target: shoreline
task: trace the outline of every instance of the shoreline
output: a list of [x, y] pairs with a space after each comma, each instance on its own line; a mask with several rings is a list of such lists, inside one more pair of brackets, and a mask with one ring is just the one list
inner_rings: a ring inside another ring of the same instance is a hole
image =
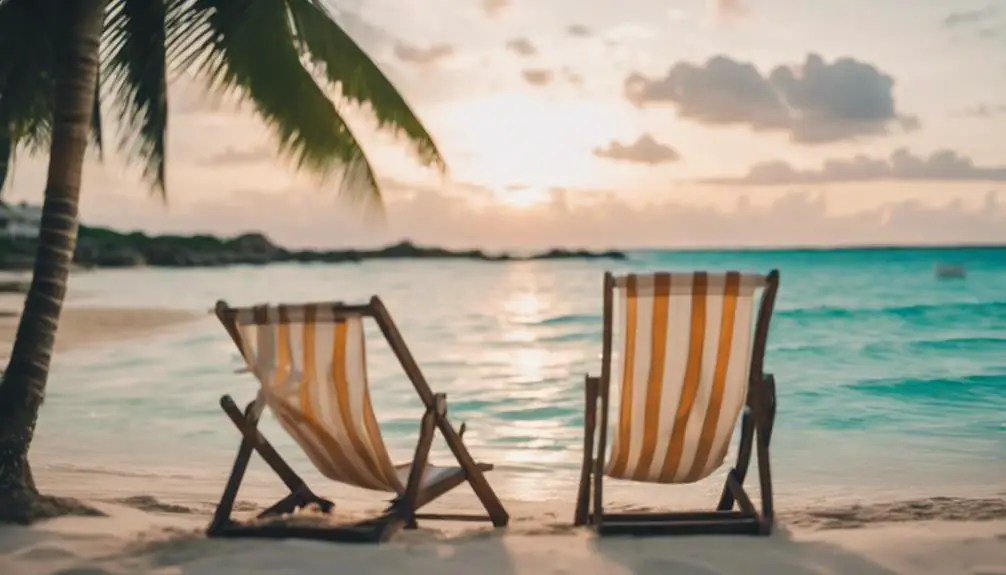
[[[172, 327], [198, 320], [206, 315], [197, 312], [156, 308], [130, 308], [80, 305], [67, 301], [61, 315], [55, 343], [54, 353], [62, 353], [80, 348], [88, 348], [155, 334]], [[0, 361], [5, 361], [9, 356], [14, 340], [23, 304], [23, 296], [19, 294], [0, 294]]]

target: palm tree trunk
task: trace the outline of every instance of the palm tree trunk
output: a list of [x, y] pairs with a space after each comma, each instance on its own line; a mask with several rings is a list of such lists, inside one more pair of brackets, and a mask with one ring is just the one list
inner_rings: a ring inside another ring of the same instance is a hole
[[28, 501], [38, 494], [27, 458], [44, 394], [56, 332], [76, 243], [78, 206], [82, 170], [95, 94], [100, 39], [106, 0], [64, 0], [60, 5], [60, 27], [55, 41], [56, 57], [54, 114], [49, 165], [41, 225], [32, 280], [7, 368], [0, 383], [0, 520], [9, 512], [17, 514], [16, 510], [5, 508], [19, 502]]

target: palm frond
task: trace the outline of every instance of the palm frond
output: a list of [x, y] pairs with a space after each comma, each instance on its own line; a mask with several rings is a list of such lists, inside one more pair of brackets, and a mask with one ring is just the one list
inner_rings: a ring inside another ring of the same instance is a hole
[[[164, 199], [165, 189], [166, 136], [168, 125], [166, 28], [169, 0], [117, 0], [110, 4], [106, 18], [101, 57], [105, 73], [105, 84], [114, 100], [123, 131], [121, 145], [144, 162], [144, 175]], [[96, 107], [94, 116], [100, 123], [100, 107]], [[100, 137], [100, 126], [96, 133]]]
[[374, 62], [339, 24], [320, 0], [286, 0], [299, 48], [323, 74], [328, 82], [340, 89], [343, 97], [359, 106], [369, 104], [380, 128], [388, 129], [397, 135], [404, 134], [414, 147], [424, 165], [435, 165], [442, 172], [446, 172], [446, 165], [434, 141], [400, 93]]
[[[0, 4], [0, 103], [0, 126], [4, 139], [5, 170], [9, 172], [16, 148], [23, 146], [35, 149], [47, 143], [51, 132], [53, 97], [53, 64], [54, 60], [53, 39], [56, 26], [56, 0], [6, 0]], [[1, 190], [6, 178], [0, 184]]]
[[[0, 179], [0, 192], [2, 192], [18, 149], [23, 148], [32, 153], [43, 151], [48, 147], [51, 135], [54, 88], [54, 40], [59, 37], [60, 0], [0, 0], [0, 106], [0, 131], [4, 140], [0, 145], [0, 156], [4, 156]], [[95, 103], [95, 115], [91, 122], [92, 140], [101, 155], [103, 143], [100, 115], [100, 103]]]
[[101, 106], [101, 75], [100, 66], [96, 78], [94, 100], [91, 121], [91, 135], [92, 143], [97, 149], [99, 160], [103, 160], [104, 152], [103, 132]]
[[174, 52], [190, 60], [199, 58], [201, 72], [215, 89], [235, 90], [252, 105], [278, 138], [280, 152], [293, 158], [298, 166], [325, 177], [338, 169], [343, 169], [341, 191], [352, 199], [380, 206], [380, 189], [371, 165], [348, 125], [305, 67], [297, 50], [284, 0], [195, 0], [189, 12], [175, 22], [176, 29], [169, 29], [169, 44]]

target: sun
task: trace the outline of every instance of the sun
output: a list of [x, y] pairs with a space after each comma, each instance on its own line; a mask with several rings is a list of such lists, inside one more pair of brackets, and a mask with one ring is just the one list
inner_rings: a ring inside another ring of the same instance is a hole
[[[593, 149], [623, 131], [632, 118], [625, 119], [620, 107], [584, 98], [553, 99], [537, 91], [508, 90], [457, 100], [429, 109], [430, 120], [451, 146], [466, 153], [466, 162], [452, 165], [453, 176], [499, 191], [496, 195], [501, 204], [516, 207], [534, 206], [549, 201], [549, 187], [591, 187], [606, 173], [604, 163], [594, 159]], [[512, 184], [521, 184], [528, 189], [518, 189]]]
[[498, 202], [507, 207], [518, 209], [528, 209], [545, 205], [551, 202], [551, 195], [547, 189], [540, 187], [511, 186], [500, 190], [496, 190], [494, 193]]

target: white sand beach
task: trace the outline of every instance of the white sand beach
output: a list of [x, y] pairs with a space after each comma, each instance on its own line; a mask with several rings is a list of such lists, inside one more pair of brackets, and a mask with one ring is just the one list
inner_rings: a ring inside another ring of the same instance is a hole
[[[787, 518], [803, 527], [780, 526], [772, 537], [598, 538], [588, 530], [568, 527], [569, 502], [510, 506], [514, 519], [509, 528], [500, 530], [468, 524], [427, 524], [414, 532], [399, 532], [390, 543], [379, 545], [351, 545], [292, 540], [209, 540], [201, 534], [209, 516], [182, 506], [165, 504], [150, 498], [133, 498], [116, 503], [94, 502], [109, 518], [61, 518], [29, 528], [0, 527], [0, 573], [19, 575], [70, 573], [97, 575], [135, 573], [218, 575], [257, 573], [305, 573], [526, 574], [569, 573], [597, 574], [808, 575], [1006, 575], [1006, 517], [1000, 504], [998, 520], [918, 520], [928, 514], [874, 509], [867, 513], [874, 522], [864, 525], [854, 508], [834, 512], [832, 521], [811, 526], [810, 514], [790, 513]], [[939, 502], [914, 502], [915, 508], [941, 511]]]

